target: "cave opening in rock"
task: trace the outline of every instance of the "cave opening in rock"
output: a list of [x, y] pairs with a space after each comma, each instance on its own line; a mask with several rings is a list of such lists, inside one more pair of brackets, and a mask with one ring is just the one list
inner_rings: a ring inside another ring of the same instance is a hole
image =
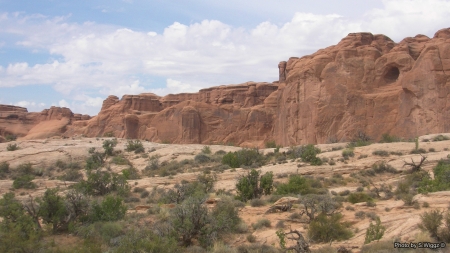
[[395, 82], [398, 78], [400, 73], [399, 69], [396, 67], [391, 67], [386, 73], [384, 76], [384, 78], [387, 84]]

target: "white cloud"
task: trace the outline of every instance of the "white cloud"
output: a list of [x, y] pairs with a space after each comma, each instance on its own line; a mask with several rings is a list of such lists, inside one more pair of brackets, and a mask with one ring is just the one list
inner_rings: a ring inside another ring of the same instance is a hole
[[[68, 16], [58, 17], [47, 17], [40, 15], [25, 16], [19, 13], [9, 14], [0, 14], [0, 33], [21, 37], [17, 44], [32, 50], [48, 51], [52, 56], [63, 57], [48, 63], [31, 65], [26, 62], [14, 62], [3, 68], [0, 65], [0, 87], [12, 87], [21, 85], [50, 84], [67, 98], [72, 98], [75, 102], [59, 101], [60, 105], [69, 106], [83, 110], [98, 110], [101, 105], [99, 96], [94, 98], [87, 94], [105, 95], [114, 94], [120, 96], [124, 94], [134, 94], [151, 91], [163, 96], [168, 93], [193, 92], [201, 88], [218, 85], [251, 81], [275, 81], [278, 76], [277, 65], [279, 61], [286, 60], [291, 56], [301, 56], [336, 43], [350, 32], [368, 31], [375, 33], [383, 33], [397, 41], [407, 36], [413, 36], [419, 33], [431, 36], [439, 29], [448, 26], [448, 16], [450, 16], [450, 2], [438, 0], [431, 1], [385, 0], [382, 7], [363, 13], [360, 18], [349, 18], [335, 13], [319, 14], [297, 12], [285, 23], [262, 22], [250, 29], [232, 26], [217, 20], [206, 20], [190, 24], [175, 22], [159, 34], [153, 31], [137, 31], [126, 28], [87, 22], [81, 24], [68, 22]], [[162, 88], [141, 79], [140, 75], [161, 77], [166, 79], [166, 87]], [[254, 2], [241, 4], [250, 8]], [[273, 8], [279, 10], [278, 4], [273, 4]]]
[[13, 105], [27, 108], [29, 112], [30, 111], [41, 111], [44, 109], [45, 109], [46, 104], [41, 102], [42, 103], [38, 103], [33, 101], [28, 101], [22, 100], [24, 101], [18, 101], [20, 102], [13, 103]]
[[59, 107], [65, 107], [69, 108], [70, 107], [69, 103], [65, 100], [63, 99], [58, 102]]

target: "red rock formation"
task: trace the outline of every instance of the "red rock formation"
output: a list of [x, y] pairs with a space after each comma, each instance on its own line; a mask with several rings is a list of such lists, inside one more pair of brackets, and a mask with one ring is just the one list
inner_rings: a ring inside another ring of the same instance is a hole
[[[16, 108], [6, 113], [18, 119], [47, 125], [56, 120], [60, 123], [51, 134], [62, 133], [67, 136], [82, 134], [89, 136], [101, 136], [110, 132], [117, 137], [136, 138], [162, 142], [181, 143], [232, 143], [244, 146], [262, 146], [271, 139], [284, 146], [311, 143], [323, 143], [331, 139], [350, 140], [356, 132], [361, 131], [378, 140], [383, 133], [409, 138], [429, 133], [450, 132], [450, 63], [450, 29], [442, 29], [432, 38], [422, 35], [405, 38], [397, 44], [386, 36], [367, 33], [351, 33], [337, 44], [300, 58], [292, 57], [286, 62], [279, 62], [279, 80], [273, 83], [262, 83], [248, 82], [243, 84], [213, 87], [201, 90], [197, 93], [172, 94], [162, 97], [149, 93], [137, 95], [126, 95], [121, 98], [110, 96], [105, 100], [99, 114], [91, 119], [71, 112], [64, 108], [45, 110], [38, 116], [32, 116], [22, 109]], [[0, 107], [0, 126], [4, 128], [5, 110]], [[24, 128], [19, 133], [35, 137], [29, 126]]]

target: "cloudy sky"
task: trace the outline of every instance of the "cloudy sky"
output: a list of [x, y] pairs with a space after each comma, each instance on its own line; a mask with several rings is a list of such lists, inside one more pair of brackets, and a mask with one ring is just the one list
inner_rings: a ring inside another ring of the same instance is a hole
[[432, 37], [437, 30], [450, 26], [450, 1], [434, 0], [421, 1], [399, 0], [346, 0], [334, 1], [314, 0], [171, 0], [93, 0], [89, 1], [55, 0], [0, 0], [0, 103], [27, 107], [29, 111], [40, 111], [53, 105], [69, 107], [74, 112], [96, 115], [104, 99], [109, 95], [137, 94], [145, 92], [152, 92], [161, 95], [184, 92], [194, 92], [206, 87], [250, 81], [273, 81], [278, 79], [278, 62], [293, 56], [301, 56], [312, 53], [321, 48], [338, 43], [347, 33], [364, 31], [385, 34], [398, 43], [404, 37], [422, 34]]

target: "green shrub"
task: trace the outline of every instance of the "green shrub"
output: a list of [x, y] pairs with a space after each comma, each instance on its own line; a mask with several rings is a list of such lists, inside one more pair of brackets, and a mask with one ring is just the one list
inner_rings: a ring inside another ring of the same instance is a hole
[[371, 153], [374, 155], [385, 157], [389, 156], [389, 152], [384, 150], [376, 150]]
[[420, 183], [418, 191], [421, 193], [433, 192], [440, 191], [445, 191], [450, 189], [450, 160], [446, 159], [447, 160], [440, 160], [437, 165], [433, 168], [434, 177], [433, 181], [430, 176], [427, 174], [427, 176], [422, 178], [422, 179]]
[[253, 207], [260, 207], [265, 205], [267, 203], [264, 200], [260, 199], [253, 199], [250, 201], [250, 205]]
[[372, 201], [372, 198], [365, 193], [363, 192], [352, 192], [348, 197], [348, 201], [353, 204], [363, 202]]
[[204, 146], [201, 151], [203, 154], [211, 154], [212, 152], [211, 153], [211, 148], [208, 146]]
[[18, 189], [22, 188], [27, 189], [34, 189], [37, 187], [35, 183], [31, 182], [34, 178], [34, 176], [30, 175], [20, 175], [22, 176], [18, 176], [13, 182], [13, 188]]
[[379, 241], [382, 237], [383, 236], [386, 229], [381, 223], [380, 218], [377, 218], [375, 224], [370, 223], [369, 227], [366, 231], [365, 239], [364, 244], [367, 244], [371, 242], [376, 240]]
[[108, 195], [103, 199], [101, 203], [95, 202], [92, 205], [92, 209], [88, 219], [92, 222], [99, 221], [115, 221], [123, 219], [127, 210], [126, 206], [123, 202], [122, 198], [118, 196]]
[[122, 170], [122, 174], [125, 179], [128, 180], [132, 180], [139, 179], [141, 178], [138, 171], [135, 167], [130, 166], [129, 168]]
[[14, 151], [20, 149], [20, 147], [16, 144], [8, 144], [7, 149], [7, 151]]
[[215, 152], [214, 155], [222, 156], [226, 154], [227, 154], [227, 152], [223, 150], [219, 150]]
[[268, 148], [277, 148], [276, 142], [274, 141], [269, 141], [265, 143], [265, 147]]
[[271, 223], [270, 220], [263, 218], [265, 219], [260, 219], [255, 223], [252, 224], [253, 229], [256, 230], [260, 229], [264, 227], [268, 227], [267, 228], [271, 227]]
[[98, 196], [103, 196], [108, 194], [112, 192], [116, 192], [120, 194], [126, 194], [129, 192], [130, 188], [124, 176], [109, 172], [107, 171], [95, 170], [93, 171], [87, 171], [87, 179], [80, 182], [76, 185], [77, 188], [89, 195]]
[[265, 159], [263, 155], [256, 149], [244, 149], [234, 152], [229, 152], [225, 155], [222, 158], [222, 163], [228, 165], [232, 168], [237, 168], [243, 166], [250, 166], [254, 165], [258, 167], [259, 167], [265, 164]]
[[127, 142], [126, 149], [124, 149], [128, 152], [132, 152], [133, 150], [136, 154], [140, 153], [144, 153], [145, 151], [143, 145], [140, 140], [134, 140], [136, 141], [130, 140]]
[[111, 162], [114, 164], [119, 165], [129, 165], [130, 163], [130, 161], [121, 155], [117, 156], [114, 156]]
[[428, 231], [433, 238], [438, 239], [438, 228], [441, 226], [443, 218], [443, 213], [438, 210], [433, 210], [429, 212], [425, 212], [421, 215], [421, 223], [419, 226], [420, 228]]
[[43, 198], [37, 198], [36, 202], [39, 203], [39, 209], [38, 214], [41, 219], [48, 224], [52, 224], [52, 230], [54, 234], [59, 230], [67, 230], [67, 222], [65, 218], [68, 214], [67, 208], [65, 204], [64, 197], [58, 195], [58, 189], [47, 189], [44, 194]]
[[83, 177], [83, 176], [79, 171], [75, 170], [72, 169], [65, 172], [59, 179], [65, 181], [72, 181], [76, 182], [80, 181]]
[[303, 177], [300, 175], [291, 175], [289, 178], [288, 183], [284, 183], [280, 184], [276, 187], [276, 194], [279, 195], [295, 194], [299, 194], [303, 195], [311, 193], [316, 193], [319, 191], [318, 190], [312, 187], [312, 183], [314, 180], [309, 178]]
[[6, 174], [10, 173], [9, 167], [9, 163], [7, 162], [1, 162], [0, 165], [0, 179], [2, 179], [6, 177]]
[[450, 138], [448, 136], [442, 135], [438, 135], [434, 137], [433, 140], [434, 141], [439, 141], [450, 140]]
[[114, 137], [114, 133], [111, 131], [107, 132], [106, 131], [103, 135], [103, 137]]
[[155, 233], [151, 229], [145, 228], [134, 229], [127, 231], [125, 235], [119, 238], [118, 245], [114, 250], [115, 253], [142, 252], [152, 252], [165, 253], [182, 252], [182, 249], [178, 246], [178, 242], [177, 238], [170, 236], [161, 236]]
[[387, 133], [383, 134], [381, 139], [380, 142], [381, 143], [386, 143], [399, 142], [402, 140], [398, 137], [393, 135], [392, 136]]
[[427, 153], [425, 149], [421, 148], [417, 148], [419, 149], [415, 149], [411, 151], [410, 150], [410, 154], [418, 154]]
[[272, 186], [273, 182], [273, 172], [266, 172], [264, 175], [260, 176], [261, 172], [254, 169], [252, 169], [247, 175], [239, 177], [236, 186], [236, 190], [237, 194], [236, 198], [244, 202], [251, 199], [258, 198], [263, 194], [267, 195], [271, 193]]
[[372, 170], [376, 173], [382, 173], [386, 172], [393, 173], [393, 174], [398, 173], [398, 171], [390, 165], [385, 162], [386, 161], [380, 161], [382, 162], [377, 162], [372, 165]]
[[113, 155], [114, 148], [117, 144], [118, 143], [117, 139], [113, 139], [111, 140], [105, 140], [103, 143], [103, 147], [106, 155], [111, 156]]
[[348, 143], [347, 148], [352, 148], [357, 147], [366, 146], [371, 144], [370, 140], [372, 139], [362, 131], [358, 131], [356, 135], [355, 135], [350, 143]]
[[302, 151], [301, 156], [302, 161], [307, 162], [308, 162], [312, 165], [321, 165], [322, 163], [321, 159], [316, 156], [316, 155], [320, 153], [321, 151], [320, 149], [311, 144], [304, 146]]
[[14, 141], [17, 139], [17, 136], [12, 134], [7, 134], [5, 137], [5, 139], [7, 142]]
[[341, 222], [342, 214], [336, 213], [329, 216], [322, 214], [318, 215], [316, 219], [311, 222], [308, 231], [308, 235], [311, 240], [315, 242], [325, 242], [346, 240], [352, 237], [353, 235], [347, 224]]
[[353, 148], [347, 148], [348, 149], [344, 149], [342, 152], [342, 157], [343, 155], [344, 159], [348, 159], [350, 157], [354, 157], [354, 153]]
[[205, 154], [206, 153], [199, 153], [201, 154], [197, 154], [194, 159], [197, 163], [205, 163], [210, 161], [211, 160], [210, 156]]

